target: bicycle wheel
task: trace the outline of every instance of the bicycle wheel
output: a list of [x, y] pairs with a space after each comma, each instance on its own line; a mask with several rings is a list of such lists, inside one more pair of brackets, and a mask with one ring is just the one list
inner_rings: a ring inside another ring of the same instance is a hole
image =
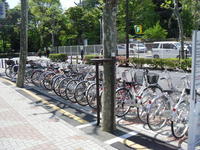
[[67, 96], [65, 91], [67, 87], [68, 82], [73, 79], [70, 78], [64, 78], [63, 80], [62, 78], [58, 86], [58, 92], [59, 96], [60, 96], [65, 99], [69, 99]]
[[140, 97], [139, 98], [138, 104], [139, 104], [137, 108], [137, 113], [138, 117], [143, 123], [147, 123], [147, 105], [149, 104], [149, 100], [151, 100], [156, 96], [162, 93], [162, 89], [160, 87], [156, 86], [148, 86], [150, 87], [145, 88], [142, 93]]
[[34, 85], [39, 87], [40, 85], [39, 76], [40, 78], [40, 75], [44, 72], [41, 70], [35, 70], [32, 75], [31, 78], [31, 80]]
[[131, 101], [135, 101], [132, 98], [130, 93], [128, 89], [126, 88], [119, 88], [121, 89], [117, 89], [116, 92], [116, 98], [115, 103], [116, 101], [115, 108], [116, 116], [121, 117], [125, 116], [127, 114], [130, 109], [132, 103], [134, 103]]
[[170, 106], [169, 102], [168, 102], [166, 97], [163, 95], [155, 99], [151, 105], [149, 110], [147, 114], [147, 123], [150, 129], [154, 131], [156, 131], [164, 127], [166, 124], [168, 118], [167, 114], [169, 114], [170, 110]]
[[89, 81], [81, 81], [83, 82], [79, 82], [76, 86], [74, 92], [74, 97], [77, 103], [83, 106], [89, 105], [88, 104], [88, 102], [86, 96], [86, 92], [88, 87], [90, 83]]
[[189, 103], [188, 103], [185, 101], [184, 101], [180, 103], [176, 109], [176, 112], [174, 117], [171, 123], [171, 127], [172, 135], [176, 138], [181, 138], [185, 135], [188, 130], [188, 126], [189, 112]]
[[42, 83], [44, 84], [42, 85], [46, 88], [44, 89], [51, 90], [52, 88], [52, 79], [55, 74], [54, 72], [49, 72], [51, 73], [46, 74]]
[[[94, 83], [90, 84], [90, 85], [87, 89], [86, 96], [88, 104], [91, 108], [96, 109], [97, 109], [97, 100], [96, 87], [96, 83]], [[102, 94], [101, 95], [102, 91], [102, 84], [99, 84], [99, 90], [100, 98]]]
[[74, 103], [76, 103], [76, 101], [74, 97], [75, 88], [76, 86], [80, 81], [78, 80], [71, 80], [67, 83], [66, 87], [65, 92], [67, 99], [68, 97], [70, 101]]
[[10, 78], [11, 78], [12, 70], [12, 66], [8, 66], [5, 70], [5, 75]]
[[62, 76], [58, 76], [53, 78], [52, 88], [56, 95], [61, 96], [59, 92], [59, 86], [60, 82], [65, 78]]

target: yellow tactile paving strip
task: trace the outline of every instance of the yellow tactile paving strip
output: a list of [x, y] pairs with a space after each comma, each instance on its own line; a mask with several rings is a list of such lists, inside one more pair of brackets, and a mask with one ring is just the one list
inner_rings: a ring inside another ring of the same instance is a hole
[[[62, 114], [69, 118], [74, 120], [82, 124], [88, 123], [88, 121], [84, 120], [81, 118], [71, 113], [66, 111], [63, 109], [62, 109], [59, 107], [53, 104], [51, 104], [46, 100], [36, 95], [32, 92], [26, 89], [20, 89], [36, 99], [38, 100], [36, 101], [40, 101], [44, 104], [45, 104], [49, 107], [50, 107], [54, 110], [58, 111]], [[10, 84], [15, 85], [16, 85], [16, 84], [6, 79], [2, 78], [0, 79], [3, 80], [10, 83]]]

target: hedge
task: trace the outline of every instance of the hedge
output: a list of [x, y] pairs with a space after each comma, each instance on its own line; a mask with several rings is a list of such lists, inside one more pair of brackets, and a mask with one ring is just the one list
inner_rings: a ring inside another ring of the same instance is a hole
[[98, 55], [85, 55], [83, 60], [85, 63], [86, 64], [93, 64], [95, 63], [91, 62], [91, 59], [98, 58], [102, 58], [102, 56]]
[[149, 67], [156, 69], [170, 69], [174, 70], [177, 69], [181, 69], [186, 71], [190, 71], [191, 69], [192, 60], [191, 58], [187, 59], [180, 59], [180, 60], [177, 58], [167, 58], [163, 59], [147, 58], [131, 58], [130, 57], [129, 62], [135, 66], [143, 68], [145, 64], [146, 65]]
[[[129, 63], [133, 64], [132, 65], [137, 67], [140, 68], [146, 67], [154, 69], [169, 69], [173, 70], [180, 69], [187, 71], [191, 71], [192, 58], [185, 59], [173, 58], [167, 58], [163, 59], [157, 58], [159, 59], [151, 58], [140, 58], [132, 57], [134, 58], [129, 58]], [[93, 64], [90, 60], [94, 58], [100, 58], [103, 56], [95, 55], [85, 55], [84, 60], [86, 64]], [[117, 56], [116, 58], [119, 65], [125, 65], [127, 62], [127, 60], [125, 56]]]
[[61, 53], [57, 53], [55, 54], [50, 54], [49, 57], [51, 61], [56, 62], [64, 62], [68, 59], [68, 55], [66, 54], [61, 54], [63, 53], [59, 54]]

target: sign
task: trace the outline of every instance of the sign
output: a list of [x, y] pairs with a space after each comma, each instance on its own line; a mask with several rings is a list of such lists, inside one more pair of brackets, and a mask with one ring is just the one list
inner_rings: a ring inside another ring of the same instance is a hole
[[1, 2], [0, 3], [0, 19], [4, 19], [6, 17], [5, 12], [5, 3]]
[[188, 143], [188, 149], [191, 150], [195, 150], [195, 148], [199, 143], [200, 145], [200, 98], [198, 93], [197, 95], [197, 91], [199, 91], [200, 87], [200, 31], [193, 31], [192, 55], [192, 77], [191, 94], [190, 109], [189, 124]]
[[142, 34], [143, 33], [142, 30], [142, 25], [134, 25], [135, 34]]

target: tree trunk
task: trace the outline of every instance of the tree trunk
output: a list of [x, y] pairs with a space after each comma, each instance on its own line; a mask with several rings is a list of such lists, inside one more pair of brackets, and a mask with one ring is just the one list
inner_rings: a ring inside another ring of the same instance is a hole
[[184, 39], [183, 35], [184, 37], [183, 32], [183, 25], [181, 17], [179, 11], [178, 5], [178, 1], [176, 0], [174, 0], [174, 12], [177, 19], [179, 30], [179, 39], [181, 43], [180, 54], [180, 58], [184, 59], [185, 58], [184, 47]]
[[[107, 132], [111, 132], [116, 128], [115, 119], [115, 112], [114, 114], [115, 106], [115, 69], [115, 61], [110, 62], [106, 61], [103, 63], [104, 71], [104, 82], [103, 84], [104, 88], [102, 104], [102, 130]], [[116, 18], [117, 10], [117, 0], [104, 0], [105, 4], [105, 6], [103, 12], [103, 38], [104, 54], [104, 58], [113, 58], [113, 60], [115, 60], [117, 44]]]
[[24, 87], [24, 82], [25, 70], [27, 57], [28, 41], [27, 31], [28, 15], [28, 4], [27, 0], [21, 0], [21, 24], [20, 41], [20, 55], [19, 66], [17, 82], [17, 87]]

